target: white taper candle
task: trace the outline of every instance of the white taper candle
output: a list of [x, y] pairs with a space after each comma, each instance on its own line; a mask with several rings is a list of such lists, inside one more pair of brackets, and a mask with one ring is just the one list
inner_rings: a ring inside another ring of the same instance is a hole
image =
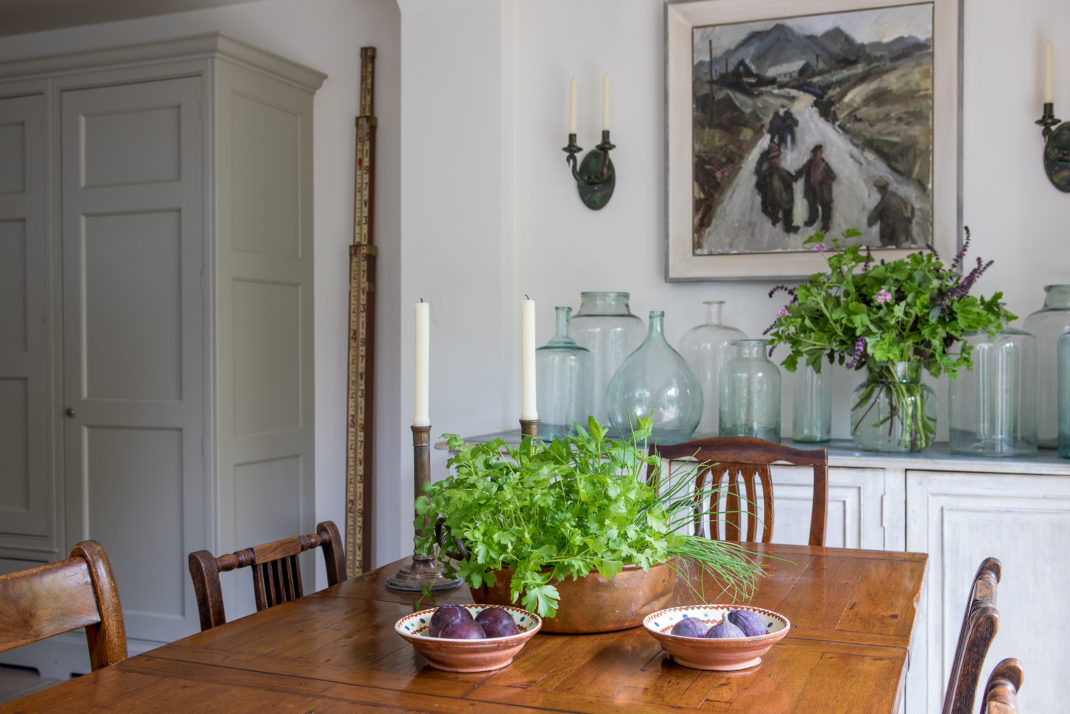
[[522, 301], [521, 312], [521, 365], [522, 389], [521, 420], [537, 420], [535, 349], [535, 302], [527, 297]]
[[430, 426], [429, 411], [429, 303], [421, 301], [415, 304], [414, 319], [414, 407], [413, 426]]

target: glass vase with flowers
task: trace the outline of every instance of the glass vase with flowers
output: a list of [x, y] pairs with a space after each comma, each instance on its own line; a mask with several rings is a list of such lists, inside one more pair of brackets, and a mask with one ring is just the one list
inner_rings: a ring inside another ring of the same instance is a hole
[[[963, 335], [974, 330], [993, 334], [1016, 317], [1000, 305], [1001, 292], [986, 298], [969, 294], [973, 285], [992, 263], [977, 259], [975, 266], [963, 275], [964, 261], [971, 237], [966, 227], [964, 243], [948, 267], [931, 247], [895, 260], [874, 260], [869, 250], [856, 245], [843, 246], [839, 238], [826, 239], [824, 232], [813, 235], [804, 242], [827, 254], [828, 272], [814, 274], [794, 288], [778, 284], [769, 295], [786, 292], [792, 299], [780, 309], [768, 331], [772, 347], [783, 343], [790, 351], [782, 363], [787, 370], [794, 372], [800, 361], [818, 372], [825, 360], [856, 370], [866, 369], [867, 376], [851, 397], [851, 435], [862, 448], [883, 451], [919, 451], [935, 440], [936, 414], [933, 392], [918, 378], [922, 370], [935, 378], [946, 372], [953, 379], [959, 369], [972, 367], [971, 348]], [[853, 228], [842, 233], [844, 241], [862, 234]]]

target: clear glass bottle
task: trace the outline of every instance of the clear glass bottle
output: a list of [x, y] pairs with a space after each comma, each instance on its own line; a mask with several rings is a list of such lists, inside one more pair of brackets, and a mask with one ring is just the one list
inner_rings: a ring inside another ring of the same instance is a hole
[[664, 335], [664, 311], [650, 311], [647, 338], [621, 365], [614, 374], [607, 389], [606, 404], [611, 425], [625, 432], [636, 425], [637, 418], [647, 416], [652, 418], [653, 438], [660, 443], [671, 444], [686, 441], [691, 437], [701, 418], [703, 397], [701, 385], [682, 356], [668, 344]]
[[794, 376], [792, 438], [796, 442], [822, 443], [830, 441], [832, 412], [831, 405], [831, 367], [823, 364], [821, 373], [802, 363], [797, 369]]
[[972, 346], [973, 369], [960, 371], [950, 383], [949, 394], [950, 430], [950, 452], [958, 454], [993, 456], [1027, 456], [1037, 454], [1037, 342], [1033, 335], [1023, 331], [1008, 328], [991, 336], [983, 332], [967, 333], [963, 339]]
[[555, 335], [548, 343], [536, 350], [537, 409], [540, 419], [540, 436], [556, 438], [576, 433], [574, 424], [578, 422], [585, 427], [593, 406], [593, 360], [589, 350], [576, 344], [569, 334], [571, 307], [557, 306], [555, 310]]
[[920, 365], [913, 362], [886, 362], [867, 365], [867, 378], [853, 390], [851, 399], [850, 424], [852, 437], [857, 445], [865, 450], [883, 452], [914, 452], [924, 450], [935, 438], [937, 419], [937, 399], [931, 387], [922, 382]]
[[1056, 391], [1050, 388], [1056, 381], [1056, 358], [1057, 340], [1070, 326], [1070, 285], [1047, 285], [1045, 289], [1045, 301], [1042, 309], [1029, 315], [1024, 322], [1024, 330], [1034, 335], [1038, 343], [1038, 381], [1039, 385], [1037, 405], [1038, 411], [1038, 446], [1042, 448], [1057, 448], [1058, 435]]
[[1058, 453], [1060, 457], [1070, 458], [1070, 330], [1063, 333], [1057, 342], [1058, 371], [1058, 414], [1059, 424]]
[[609, 422], [605, 403], [606, 391], [610, 380], [617, 369], [630, 354], [642, 343], [646, 332], [641, 319], [630, 313], [628, 292], [612, 292], [586, 291], [581, 293], [581, 309], [572, 317], [570, 333], [576, 343], [591, 352], [593, 368], [593, 398], [592, 413], [601, 424], [605, 425]]
[[701, 384], [703, 393], [703, 414], [696, 431], [701, 435], [716, 435], [718, 428], [719, 380], [720, 370], [731, 354], [731, 343], [736, 340], [746, 339], [746, 335], [737, 328], [725, 326], [722, 322], [723, 301], [705, 301], [705, 322], [689, 330], [683, 335], [679, 344], [679, 351]]
[[719, 378], [720, 399], [719, 404], [719, 434], [723, 436], [751, 436], [779, 442], [781, 437], [781, 379], [778, 366], [768, 358], [768, 339], [745, 339], [732, 342], [733, 355], [723, 366]]

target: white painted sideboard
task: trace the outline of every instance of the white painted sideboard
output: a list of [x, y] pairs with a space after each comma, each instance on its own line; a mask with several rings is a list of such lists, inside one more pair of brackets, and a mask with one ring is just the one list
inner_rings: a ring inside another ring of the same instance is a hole
[[[1070, 669], [1070, 622], [1063, 615], [1066, 595], [1070, 590], [1070, 462], [1045, 449], [1034, 458], [994, 459], [949, 455], [946, 444], [937, 444], [920, 454], [880, 454], [856, 450], [851, 442], [837, 441], [830, 444], [829, 508], [826, 536], [827, 545], [924, 552], [930, 556], [910, 657], [905, 712], [915, 714], [939, 711], [965, 607], [968, 590], [977, 567], [985, 557], [996, 556], [1004, 568], [998, 592], [1000, 627], [984, 666], [984, 679], [1001, 658], [1017, 657], [1027, 672], [1020, 699], [1023, 711], [1057, 711], [1063, 700], [1061, 675]], [[780, 467], [774, 469], [774, 541], [806, 543], [810, 511], [810, 476], [808, 470]], [[800, 448], [812, 448], [816, 445], [791, 444]]]

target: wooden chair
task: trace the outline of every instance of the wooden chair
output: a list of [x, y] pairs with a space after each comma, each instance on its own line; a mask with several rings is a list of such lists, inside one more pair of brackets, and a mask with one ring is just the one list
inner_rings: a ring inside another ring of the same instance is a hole
[[1020, 690], [1024, 674], [1022, 666], [1017, 659], [1008, 658], [1001, 661], [992, 672], [987, 682], [980, 714], [1012, 714], [1018, 712], [1017, 695]]
[[343, 542], [335, 525], [331, 520], [317, 524], [317, 533], [289, 538], [248, 548], [215, 558], [207, 549], [190, 553], [188, 559], [190, 573], [197, 599], [202, 631], [226, 623], [219, 573], [251, 566], [257, 611], [304, 596], [297, 557], [301, 552], [318, 547], [323, 547], [329, 585], [334, 585], [347, 579]]
[[90, 540], [78, 543], [70, 550], [70, 559], [0, 576], [0, 652], [80, 628], [85, 628], [92, 670], [97, 670], [127, 658], [127, 647], [123, 617], [118, 592], [108, 558], [103, 548], [98, 542]]
[[[707, 489], [710, 496], [708, 505], [696, 504], [695, 523], [697, 534], [702, 532], [702, 517], [708, 514], [710, 519], [707, 535], [711, 538], [731, 541], [770, 542], [774, 525], [773, 490], [769, 465], [779, 462], [812, 467], [814, 478], [809, 545], [824, 546], [828, 500], [828, 458], [826, 449], [804, 450], [753, 437], [714, 437], [672, 445], [651, 444], [650, 451], [669, 461], [689, 459], [699, 463], [695, 476], [695, 490]], [[718, 501], [723, 488], [725, 495], [725, 506], [723, 510], [724, 532], [722, 539], [714, 517], [719, 513]], [[764, 514], [760, 518], [752, 511], [757, 503], [757, 487], [760, 483]], [[742, 509], [747, 513], [745, 538], [742, 531]], [[648, 474], [656, 467], [650, 466]], [[740, 481], [744, 489], [740, 493]]]
[[974, 578], [967, 601], [966, 609], [951, 670], [942, 710], [943, 714], [970, 714], [973, 708], [982, 665], [998, 628], [998, 612], [995, 606], [998, 585], [1001, 575], [1001, 565], [998, 559], [989, 557], [982, 562]]

